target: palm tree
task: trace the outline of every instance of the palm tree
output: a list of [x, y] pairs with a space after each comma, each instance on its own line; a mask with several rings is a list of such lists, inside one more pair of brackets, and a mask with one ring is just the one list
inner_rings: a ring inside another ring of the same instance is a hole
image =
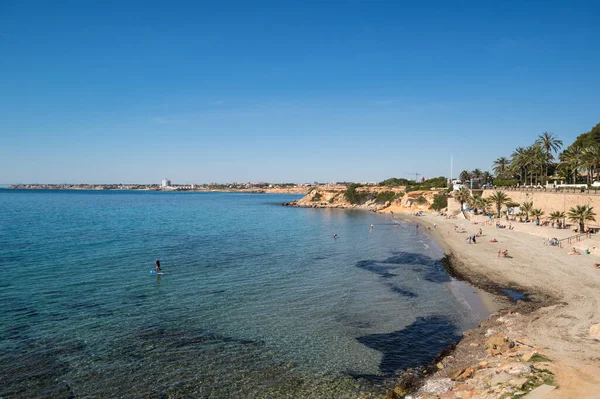
[[522, 179], [524, 184], [526, 184], [527, 170], [527, 158], [526, 149], [522, 147], [518, 147], [518, 148], [514, 150], [511, 157], [511, 161], [510, 168], [513, 172], [515, 174], [519, 175], [519, 183]]
[[489, 184], [493, 182], [493, 175], [488, 171], [484, 171], [482, 175], [483, 181], [484, 179], [485, 184]]
[[475, 179], [480, 179], [482, 177], [483, 173], [480, 169], [476, 168], [471, 173], [472, 178]]
[[594, 179], [595, 174], [597, 173], [600, 166], [600, 145], [596, 144], [594, 145], [583, 149], [582, 156], [582, 160], [583, 164], [588, 171], [588, 183], [592, 183]]
[[500, 179], [505, 179], [509, 169], [511, 161], [505, 157], [499, 157], [493, 162], [492, 169], [496, 177]]
[[544, 211], [540, 209], [533, 209], [531, 210], [531, 214], [536, 220], [536, 225], [539, 225], [540, 221], [540, 217], [544, 215]]
[[464, 184], [471, 179], [471, 175], [468, 170], [463, 170], [459, 175], [459, 177], [460, 181]]
[[584, 232], [584, 225], [586, 221], [595, 221], [595, 214], [593, 211], [593, 207], [586, 205], [582, 206], [578, 205], [574, 208], [570, 208], [568, 213], [568, 217], [570, 221], [574, 222], [579, 224], [579, 232], [582, 233]]
[[554, 211], [556, 212], [551, 212], [549, 215], [549, 219], [557, 224], [557, 228], [561, 228], [562, 224], [562, 221], [565, 217], [565, 213], [560, 211]]
[[545, 153], [545, 161], [546, 171], [544, 180], [546, 180], [548, 175], [548, 166], [550, 162], [553, 158], [552, 152], [557, 152], [562, 147], [563, 143], [562, 141], [555, 137], [554, 133], [549, 133], [545, 131], [537, 137], [536, 143], [540, 144], [543, 148]]
[[525, 202], [520, 205], [521, 212], [522, 211], [525, 215], [527, 220], [529, 219], [529, 215], [533, 208], [533, 202]]
[[455, 200], [459, 201], [461, 212], [463, 209], [463, 203], [468, 202], [471, 196], [469, 190], [464, 187], [459, 190], [454, 192], [454, 196]]
[[482, 197], [480, 196], [471, 196], [468, 201], [469, 207], [473, 209], [475, 214], [477, 214], [479, 209], [485, 213], [487, 213], [487, 211], [488, 201]]
[[573, 179], [572, 183], [577, 183], [578, 170], [583, 164], [583, 148], [579, 145], [573, 144], [560, 154], [559, 159], [560, 159], [563, 170], [567, 168], [573, 172]]
[[496, 205], [497, 213], [499, 219], [501, 216], [501, 209], [502, 205], [506, 203], [511, 201], [512, 200], [501, 191], [496, 191], [493, 195], [489, 197], [489, 200]]

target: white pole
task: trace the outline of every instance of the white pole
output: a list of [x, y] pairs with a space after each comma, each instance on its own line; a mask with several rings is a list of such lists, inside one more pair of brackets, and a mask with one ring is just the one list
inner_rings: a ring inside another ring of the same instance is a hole
[[452, 182], [453, 176], [453, 157], [451, 154], [451, 170], [450, 179]]

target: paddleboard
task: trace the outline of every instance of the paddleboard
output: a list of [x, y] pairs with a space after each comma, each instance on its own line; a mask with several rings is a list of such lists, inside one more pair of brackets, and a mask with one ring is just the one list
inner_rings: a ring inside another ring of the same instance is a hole
[[165, 273], [162, 272], [158, 273], [154, 270], [151, 270], [150, 273], [156, 275], [161, 275]]

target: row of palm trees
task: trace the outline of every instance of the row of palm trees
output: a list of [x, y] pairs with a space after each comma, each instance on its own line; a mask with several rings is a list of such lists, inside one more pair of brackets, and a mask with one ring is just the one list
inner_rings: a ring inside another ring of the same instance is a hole
[[459, 175], [459, 180], [464, 183], [473, 179], [479, 180], [485, 184], [494, 182], [493, 181], [494, 176], [488, 171], [482, 171], [479, 169], [474, 169], [473, 171], [463, 170]]
[[[459, 201], [462, 210], [465, 203], [476, 213], [481, 211], [487, 214], [491, 205], [495, 206], [497, 218], [500, 218], [502, 214], [502, 207], [505, 206], [507, 215], [511, 208], [519, 207], [522, 215], [528, 221], [530, 215], [536, 219], [538, 226], [540, 222], [540, 218], [546, 213], [541, 209], [537, 208], [533, 208], [533, 202], [524, 202], [520, 204], [513, 202], [503, 191], [497, 191], [487, 199], [480, 196], [472, 196], [467, 188], [463, 188], [454, 192], [454, 199]], [[570, 221], [578, 224], [580, 232], [584, 233], [584, 226], [586, 222], [595, 221], [596, 214], [593, 211], [593, 207], [586, 205], [578, 206], [570, 208], [567, 215], [561, 211], [554, 211], [549, 214], [549, 219], [556, 224], [558, 228], [564, 227], [563, 222], [566, 216]]]
[[[495, 176], [500, 179], [507, 179], [518, 178], [519, 183], [532, 185], [546, 182], [550, 167], [554, 165], [555, 153], [556, 155], [564, 143], [556, 137], [553, 133], [543, 132], [532, 145], [525, 147], [519, 147], [513, 151], [511, 158], [501, 157], [495, 160], [492, 165]], [[597, 165], [600, 166], [600, 161]]]

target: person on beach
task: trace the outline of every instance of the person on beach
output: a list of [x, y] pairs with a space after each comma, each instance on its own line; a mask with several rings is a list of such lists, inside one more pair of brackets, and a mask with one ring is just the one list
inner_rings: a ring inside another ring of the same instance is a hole
[[473, 235], [472, 239], [472, 243], [475, 244], [476, 244], [476, 235]]
[[434, 222], [433, 227], [436, 228], [437, 227], [437, 223]]
[[156, 273], [160, 273], [161, 271], [160, 262], [161, 261], [157, 259], [155, 262], [156, 268], [155, 267]]

